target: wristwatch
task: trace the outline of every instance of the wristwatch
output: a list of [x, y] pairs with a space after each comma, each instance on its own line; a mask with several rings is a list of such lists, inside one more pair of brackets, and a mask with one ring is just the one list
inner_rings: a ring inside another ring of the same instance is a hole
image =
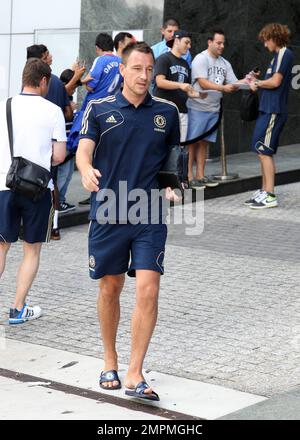
[[260, 81], [258, 80], [257, 79], [254, 83], [255, 86], [258, 87], [259, 87], [259, 85]]

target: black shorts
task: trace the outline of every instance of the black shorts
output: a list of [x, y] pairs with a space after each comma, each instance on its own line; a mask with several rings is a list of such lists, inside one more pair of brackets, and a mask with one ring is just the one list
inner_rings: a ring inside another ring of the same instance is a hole
[[0, 215], [0, 241], [10, 243], [16, 242], [19, 237], [21, 222], [23, 226], [24, 241], [31, 244], [35, 243], [48, 242], [50, 239], [53, 216], [52, 199], [50, 190], [47, 190], [47, 192], [42, 199], [37, 202], [35, 202], [24, 196], [15, 193], [9, 190], [0, 191], [0, 204], [1, 208]]
[[164, 263], [165, 245], [167, 237], [167, 226], [164, 224], [139, 224], [135, 225], [129, 224], [108, 224], [102, 225], [97, 223], [97, 221], [92, 221], [90, 225], [89, 234], [89, 265], [90, 277], [93, 279], [99, 279], [106, 275], [119, 275], [128, 272], [128, 276], [135, 277], [135, 270], [149, 270], [158, 272], [162, 275], [164, 272]]

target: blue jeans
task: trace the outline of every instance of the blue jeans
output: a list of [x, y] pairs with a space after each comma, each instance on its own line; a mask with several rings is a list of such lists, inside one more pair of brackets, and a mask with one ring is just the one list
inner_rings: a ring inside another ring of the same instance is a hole
[[60, 203], [64, 203], [66, 200], [66, 195], [68, 187], [72, 178], [72, 177], [74, 170], [74, 159], [76, 158], [72, 158], [72, 159], [65, 163], [66, 164], [61, 165], [58, 167], [57, 180], [57, 185], [59, 192], [59, 199]]

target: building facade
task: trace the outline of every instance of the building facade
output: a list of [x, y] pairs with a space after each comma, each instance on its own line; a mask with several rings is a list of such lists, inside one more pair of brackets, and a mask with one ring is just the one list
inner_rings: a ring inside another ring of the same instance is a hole
[[[300, 0], [151, 0], [75, 0], [53, 0], [45, 6], [38, 0], [2, 0], [0, 19], [0, 100], [19, 92], [21, 88], [21, 75], [26, 57], [26, 47], [36, 43], [46, 44], [53, 55], [52, 72], [58, 75], [66, 68], [70, 67], [77, 57], [85, 61], [88, 69], [95, 57], [95, 37], [100, 32], [107, 32], [113, 35], [119, 31], [126, 30], [135, 34], [138, 39], [143, 39], [152, 45], [161, 39], [160, 29], [163, 19], [173, 17], [179, 20], [182, 29], [190, 31], [193, 36], [192, 56], [207, 48], [207, 32], [213, 27], [222, 27], [227, 35], [227, 45], [224, 55], [232, 64], [238, 77], [242, 77], [254, 67], [258, 66], [263, 73], [271, 58], [270, 54], [257, 39], [258, 32], [267, 22], [278, 21], [289, 25], [293, 33], [292, 46], [296, 56], [289, 107], [290, 115], [281, 139], [281, 145], [299, 143], [300, 136]], [[248, 151], [253, 125], [252, 123], [243, 123], [239, 116], [239, 107], [241, 92], [224, 98], [225, 116], [225, 135], [227, 151], [233, 153]], [[219, 155], [219, 144], [211, 148], [211, 155]]]

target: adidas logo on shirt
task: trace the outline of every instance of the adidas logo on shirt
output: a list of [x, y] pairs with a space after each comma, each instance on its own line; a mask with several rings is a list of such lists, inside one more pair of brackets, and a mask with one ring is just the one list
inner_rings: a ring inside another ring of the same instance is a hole
[[113, 124], [117, 123], [117, 121], [113, 115], [111, 116], [106, 119], [106, 123], [113, 123]]

